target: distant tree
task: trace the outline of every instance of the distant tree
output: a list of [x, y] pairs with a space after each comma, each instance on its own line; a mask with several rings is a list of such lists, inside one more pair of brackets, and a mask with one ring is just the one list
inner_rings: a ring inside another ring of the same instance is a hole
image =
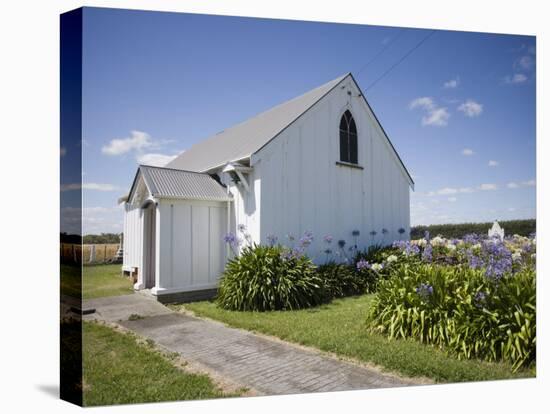
[[102, 233], [98, 235], [91, 234], [85, 235], [83, 237], [83, 244], [114, 244], [120, 242], [120, 234], [116, 233]]
[[74, 244], [80, 244], [82, 239], [83, 238], [79, 235], [73, 234], [67, 234], [66, 232], [62, 232], [61, 234], [60, 232], [60, 241], [61, 243]]
[[[421, 226], [415, 226], [411, 228], [411, 239], [416, 239], [424, 237], [425, 232], [429, 231], [430, 235], [434, 236], [439, 235], [446, 238], [462, 238], [464, 235], [472, 233], [481, 234], [486, 234], [493, 223], [491, 222], [473, 223], [447, 224]], [[526, 220], [519, 220], [499, 221], [499, 223], [504, 230], [506, 235], [511, 235], [516, 234], [524, 236], [529, 236], [529, 234], [536, 232], [536, 219], [528, 219]]]

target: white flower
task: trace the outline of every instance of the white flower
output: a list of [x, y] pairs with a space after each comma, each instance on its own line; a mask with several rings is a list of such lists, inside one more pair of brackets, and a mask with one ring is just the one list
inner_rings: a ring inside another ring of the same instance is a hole
[[425, 247], [427, 243], [427, 241], [423, 238], [421, 239], [419, 239], [411, 241], [411, 244], [416, 245], [423, 247]]
[[534, 252], [531, 256], [532, 259], [536, 259], [536, 255]]
[[512, 260], [515, 261], [520, 261], [521, 259], [521, 253], [517, 251], [512, 254]]
[[398, 259], [396, 255], [391, 255], [387, 257], [386, 261], [389, 263], [391, 263], [397, 261]]
[[448, 250], [453, 251], [455, 251], [456, 250], [456, 246], [454, 244], [450, 243], [449, 242], [446, 246]]
[[479, 243], [477, 243], [472, 246], [472, 250], [480, 250], [481, 248], [481, 244]]
[[433, 246], [437, 246], [445, 244], [445, 240], [442, 238], [438, 236], [437, 236], [432, 239], [431, 240], [431, 245]]
[[371, 266], [372, 270], [377, 271], [383, 270], [381, 269], [383, 268], [382, 264], [376, 263]]

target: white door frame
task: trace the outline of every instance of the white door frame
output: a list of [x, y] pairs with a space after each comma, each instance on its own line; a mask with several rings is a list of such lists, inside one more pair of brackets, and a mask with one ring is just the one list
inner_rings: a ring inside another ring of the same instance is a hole
[[141, 258], [141, 265], [138, 271], [138, 278], [137, 282], [134, 286], [134, 290], [151, 289], [155, 287], [156, 265], [157, 256], [156, 247], [157, 230], [156, 228], [157, 202], [149, 197], [141, 206], [141, 211], [143, 223], [142, 229]]

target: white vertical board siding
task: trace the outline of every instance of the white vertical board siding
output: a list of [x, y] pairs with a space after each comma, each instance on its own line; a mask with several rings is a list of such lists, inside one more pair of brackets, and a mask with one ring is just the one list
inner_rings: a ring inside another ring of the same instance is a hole
[[[218, 173], [223, 184], [227, 186], [233, 198], [231, 216], [230, 231], [236, 234], [243, 239], [243, 235], [237, 231], [237, 226], [242, 224], [246, 226], [246, 231], [250, 236], [252, 243], [260, 243], [260, 214], [261, 192], [261, 163], [253, 166], [253, 171], [248, 174], [244, 174], [247, 179], [249, 185], [250, 191], [246, 191], [243, 185], [238, 185], [232, 182], [229, 175], [220, 171]], [[224, 234], [226, 233], [226, 229], [224, 229]]]
[[[262, 194], [261, 203], [260, 239], [264, 243], [268, 234], [273, 234], [284, 244], [289, 244], [286, 235], [290, 233], [300, 237], [307, 229], [314, 233], [314, 241], [307, 253], [319, 263], [325, 256], [322, 252], [326, 247], [322, 240], [327, 233], [333, 236], [332, 251], [338, 251], [337, 240], [346, 240], [346, 248], [354, 244], [353, 230], [359, 230], [358, 247], [362, 249], [373, 243], [390, 243], [399, 238], [408, 238], [409, 224], [409, 183], [399, 162], [363, 100], [357, 96], [359, 92], [350, 80], [347, 86], [352, 89], [352, 97], [348, 95], [346, 90], [338, 87], [251, 158], [261, 167]], [[339, 158], [339, 127], [340, 117], [346, 109], [350, 110], [356, 122], [358, 131], [358, 164], [364, 168], [359, 169], [336, 165]], [[402, 236], [397, 232], [402, 226], [407, 232]], [[373, 240], [369, 233], [373, 230], [377, 232]], [[384, 228], [388, 230], [387, 234], [381, 234]]]
[[124, 207], [125, 209], [124, 219], [123, 238], [124, 242], [123, 249], [123, 265], [125, 268], [134, 267], [140, 267], [142, 258], [143, 220], [140, 207], [126, 203]]
[[159, 246], [157, 251], [158, 265], [158, 278], [157, 289], [164, 289], [168, 291], [184, 291], [215, 287], [225, 265], [225, 248], [223, 237], [226, 231], [226, 202], [214, 202], [161, 199], [158, 206], [159, 228], [158, 238]]

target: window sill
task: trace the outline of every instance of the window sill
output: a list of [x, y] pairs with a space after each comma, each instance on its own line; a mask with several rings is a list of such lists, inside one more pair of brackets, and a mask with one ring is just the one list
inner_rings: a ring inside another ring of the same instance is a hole
[[364, 168], [364, 167], [358, 164], [351, 163], [347, 162], [340, 161], [336, 161], [336, 165], [357, 169], [363, 170]]

